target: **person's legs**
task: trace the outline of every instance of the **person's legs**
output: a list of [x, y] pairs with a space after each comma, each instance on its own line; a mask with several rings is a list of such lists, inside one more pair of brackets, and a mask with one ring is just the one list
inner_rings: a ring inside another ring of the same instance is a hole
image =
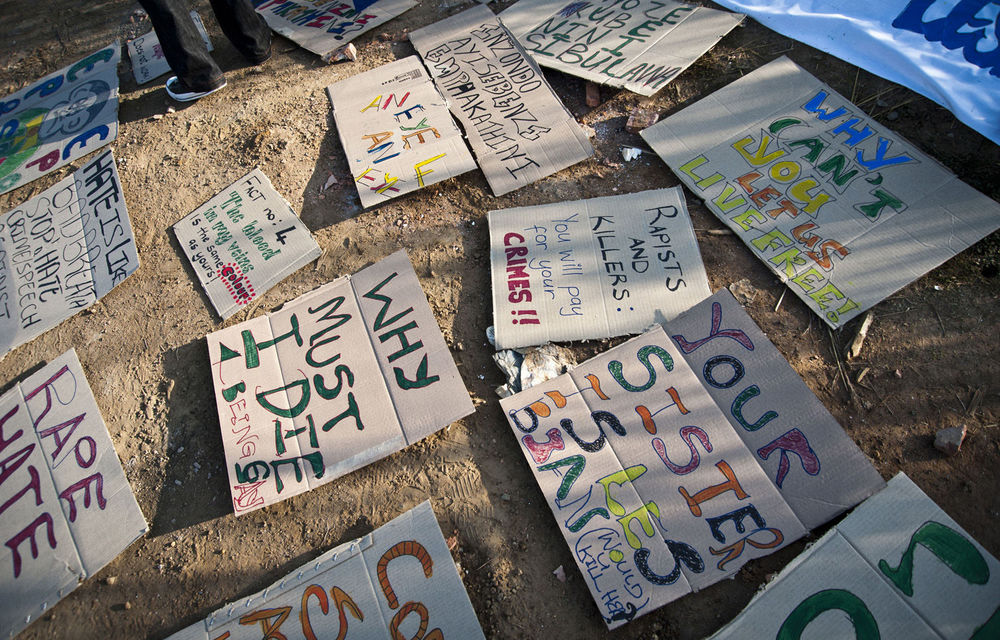
[[267, 60], [271, 54], [271, 31], [262, 17], [255, 11], [251, 0], [210, 0], [217, 20], [224, 33], [238, 51], [252, 63], [258, 64]]
[[166, 59], [171, 68], [184, 85], [195, 91], [202, 92], [212, 91], [225, 85], [225, 77], [210, 55], [205, 44], [190, 15], [188, 5], [182, 0], [138, 0], [149, 16]]

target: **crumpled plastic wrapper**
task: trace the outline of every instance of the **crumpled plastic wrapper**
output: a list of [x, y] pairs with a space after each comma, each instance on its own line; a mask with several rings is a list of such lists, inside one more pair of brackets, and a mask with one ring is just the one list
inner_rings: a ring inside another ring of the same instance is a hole
[[[539, 346], [518, 349], [500, 350], [492, 356], [494, 360], [507, 379], [507, 383], [499, 387], [495, 391], [499, 397], [504, 398], [558, 376], [574, 368], [577, 363], [571, 351], [550, 343]], [[487, 338], [494, 344], [492, 326], [487, 331]]]

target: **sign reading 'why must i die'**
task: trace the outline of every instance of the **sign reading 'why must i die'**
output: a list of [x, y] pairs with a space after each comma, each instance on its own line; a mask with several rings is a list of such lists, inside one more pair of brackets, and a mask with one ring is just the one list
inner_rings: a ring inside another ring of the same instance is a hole
[[496, 16], [487, 7], [479, 5], [409, 34], [411, 41], [428, 68], [440, 92], [446, 96], [453, 113], [463, 126], [478, 161], [495, 195], [503, 195], [586, 159], [594, 152], [584, 131], [562, 104], [544, 78], [538, 66]]
[[331, 282], [287, 304], [279, 310], [209, 335], [207, 339], [234, 508], [237, 515], [268, 505], [316, 487], [416, 442], [473, 411], [473, 406], [405, 252], [401, 250], [350, 277]]

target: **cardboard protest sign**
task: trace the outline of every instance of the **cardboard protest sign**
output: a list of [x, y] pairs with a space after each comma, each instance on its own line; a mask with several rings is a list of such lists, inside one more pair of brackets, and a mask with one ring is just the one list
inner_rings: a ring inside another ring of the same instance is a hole
[[47, 331], [78, 312], [89, 307], [140, 267], [137, 250], [114, 158], [110, 149], [99, 154], [70, 176], [0, 217], [0, 356]]
[[253, 0], [256, 10], [273, 30], [328, 61], [336, 51], [360, 35], [416, 6], [416, 0], [298, 0]]
[[[261, 592], [216, 611], [206, 619], [171, 636], [169, 640], [252, 640], [262, 636], [297, 638], [358, 638], [384, 640], [395, 638], [439, 638], [484, 639], [483, 633], [429, 502], [426, 501], [367, 535], [335, 547]], [[327, 613], [332, 604], [339, 614]]]
[[498, 350], [561, 341], [608, 337], [640, 332], [655, 322], [669, 320], [710, 295], [708, 280], [680, 187], [631, 194], [489, 212], [493, 306]]
[[[137, 84], [144, 84], [166, 73], [171, 70], [169, 64], [164, 57], [163, 52], [155, 31], [151, 31], [127, 42], [127, 47], [133, 71]], [[204, 41], [208, 51], [212, 51], [213, 47], [203, 23], [197, 12], [191, 10], [190, 14], [199, 33]]]
[[319, 256], [321, 251], [308, 229], [260, 170], [254, 169], [174, 225], [175, 235], [218, 314], [224, 319], [231, 317], [244, 306], [257, 299], [288, 275]]
[[0, 627], [13, 636], [75, 588], [81, 581], [99, 571], [148, 529], [128, 483], [75, 351], [71, 349], [0, 397], [0, 428], [5, 436], [0, 443], [3, 471], [0, 475], [0, 537], [5, 543], [0, 559]]
[[587, 158], [594, 153], [586, 134], [552, 91], [537, 65], [495, 15], [486, 6], [477, 6], [411, 33], [410, 39], [463, 128], [494, 194], [499, 196], [531, 183]]
[[996, 637], [1000, 626], [1000, 563], [902, 473], [891, 479], [887, 488], [869, 499], [783, 570], [733, 621], [712, 637], [718, 639], [755, 637], [866, 638], [967, 638], [982, 639]]
[[343, 80], [327, 88], [340, 138], [363, 206], [373, 206], [391, 198], [472, 170], [476, 166], [444, 98], [438, 93], [417, 56], [411, 56]]
[[969, 186], [905, 140], [869, 118], [861, 110], [789, 60], [781, 57], [642, 132], [642, 136], [707, 206], [740, 237], [757, 256], [829, 325], [836, 328], [1000, 227], [1000, 205]]
[[405, 252], [400, 251], [350, 277], [331, 282], [288, 303], [277, 312], [212, 333], [207, 338], [234, 508], [238, 515], [307, 491], [396, 451], [473, 412], [473, 406]]
[[609, 86], [622, 88], [647, 96], [652, 95], [688, 67], [742, 21], [745, 16], [667, 0], [598, 0], [594, 2], [581, 2], [574, 0], [520, 0], [500, 14], [505, 24], [538, 64]]
[[13, 94], [0, 98], [0, 193], [4, 193], [78, 159], [113, 141], [117, 137], [118, 85], [117, 65], [120, 58], [120, 44], [116, 42], [56, 72]]
[[[778, 353], [727, 292], [720, 292], [673, 321], [620, 345], [561, 376], [500, 401], [515, 434], [609, 628], [613, 628], [688, 593], [730, 576], [749, 560], [772, 552], [804, 535], [810, 526], [851, 506], [885, 484], [848, 438], [816, 402], [804, 401], [805, 415], [819, 420], [815, 428], [782, 430], [793, 423], [800, 393], [812, 396]], [[716, 353], [701, 363], [712, 347], [726, 349], [732, 340], [740, 350], [760, 351], [741, 358]], [[746, 433], [761, 430], [771, 421], [776, 422], [757, 438], [773, 440], [755, 452], [745, 443]], [[750, 424], [748, 402], [775, 408]], [[859, 475], [840, 488], [837, 474], [845, 467]], [[716, 394], [719, 389], [743, 389], [734, 402]], [[830, 500], [828, 505], [812, 505], [810, 501]], [[846, 454], [849, 465], [835, 460]], [[803, 479], [821, 475], [817, 483]]]

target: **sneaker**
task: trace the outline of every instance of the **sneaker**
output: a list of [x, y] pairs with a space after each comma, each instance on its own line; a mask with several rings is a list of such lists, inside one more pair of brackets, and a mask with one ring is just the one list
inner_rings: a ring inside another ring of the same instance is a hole
[[227, 84], [226, 78], [222, 78], [219, 85], [209, 90], [199, 91], [188, 87], [185, 82], [175, 75], [167, 80], [165, 87], [167, 94], [173, 99], [179, 102], [187, 102], [194, 101], [217, 91], [225, 87]]

